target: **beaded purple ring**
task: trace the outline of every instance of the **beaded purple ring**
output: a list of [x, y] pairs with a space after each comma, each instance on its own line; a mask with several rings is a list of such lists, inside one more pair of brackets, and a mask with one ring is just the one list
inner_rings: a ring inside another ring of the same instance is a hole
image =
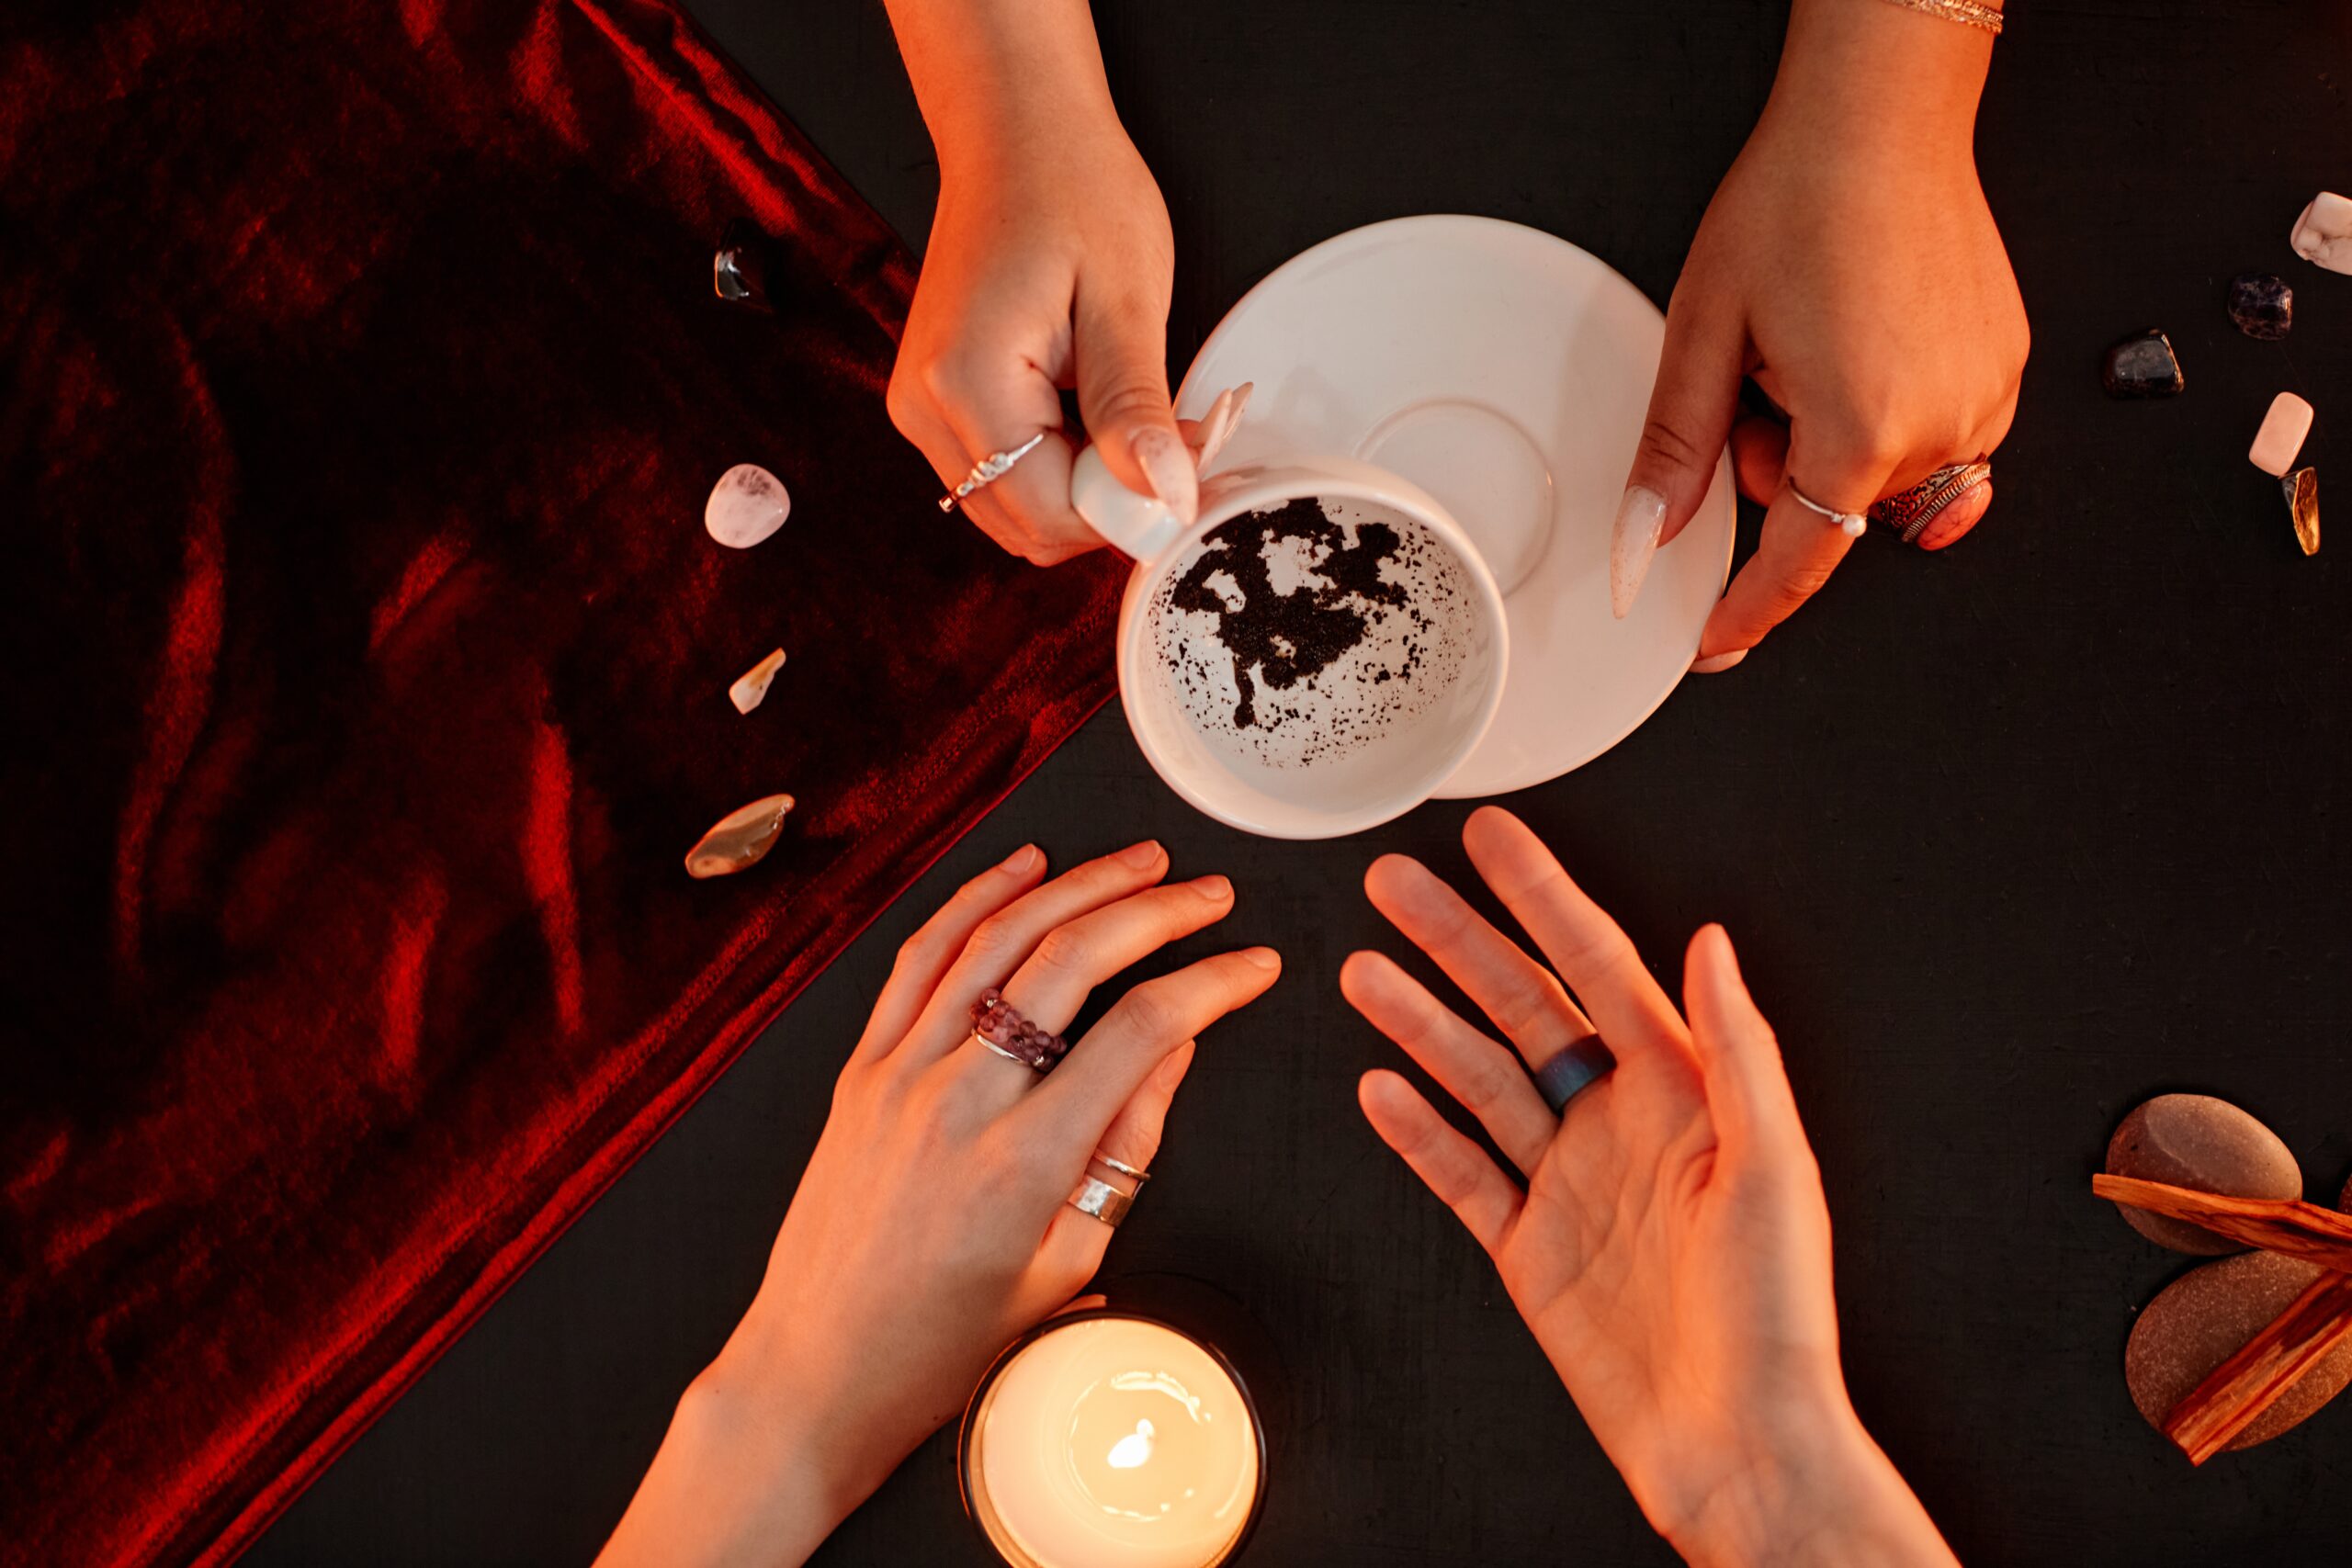
[[986, 1046], [1042, 1074], [1050, 1072], [1070, 1048], [1063, 1036], [1042, 1030], [1005, 1002], [1000, 989], [993, 987], [985, 989], [971, 1009], [974, 1035]]

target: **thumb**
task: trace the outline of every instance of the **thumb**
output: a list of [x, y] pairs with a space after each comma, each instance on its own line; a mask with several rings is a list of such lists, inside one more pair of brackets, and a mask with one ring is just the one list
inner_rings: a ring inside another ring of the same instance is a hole
[[1198, 470], [1174, 420], [1165, 366], [1165, 310], [1142, 297], [1124, 296], [1092, 302], [1081, 296], [1073, 321], [1076, 381], [1081, 419], [1111, 473], [1132, 491], [1159, 498], [1188, 526], [1197, 517]]
[[1731, 430], [1742, 371], [1744, 329], [1736, 314], [1722, 308], [1697, 306], [1679, 288], [1669, 304], [1660, 363], [1643, 431], [1612, 531], [1611, 586], [1612, 612], [1621, 619], [1631, 611], [1658, 547], [1677, 536], [1702, 502]]

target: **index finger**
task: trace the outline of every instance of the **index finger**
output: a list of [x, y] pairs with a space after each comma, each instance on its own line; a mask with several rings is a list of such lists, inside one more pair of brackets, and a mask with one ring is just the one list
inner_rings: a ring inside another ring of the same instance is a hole
[[1797, 498], [1801, 483], [1805, 496], [1824, 506], [1863, 513], [1883, 487], [1887, 475], [1860, 467], [1807, 460], [1793, 435], [1781, 486], [1768, 507], [1758, 550], [1739, 570], [1705, 625], [1697, 660], [1721, 670], [1755, 645], [1821, 588], [1852, 545], [1853, 537], [1836, 521]]
[[1542, 949], [1622, 1061], [1630, 1067], [1639, 1059], [1635, 1051], [1660, 1042], [1681, 1043], [1681, 1019], [1626, 935], [1614, 920], [1572, 881], [1547, 847], [1512, 814], [1494, 806], [1475, 812], [1464, 828], [1464, 846], [1483, 878]]

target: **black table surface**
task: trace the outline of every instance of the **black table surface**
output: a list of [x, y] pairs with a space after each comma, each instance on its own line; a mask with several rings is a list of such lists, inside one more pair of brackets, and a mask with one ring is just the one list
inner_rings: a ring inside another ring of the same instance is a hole
[[[2138, 1240], [2086, 1187], [2116, 1120], [2152, 1092], [2195, 1088], [2245, 1104], [2296, 1148], [2316, 1198], [2332, 1198], [2352, 1167], [2351, 542], [2300, 557], [2277, 489], [2244, 455], [2270, 396], [2295, 389], [2321, 410], [2308, 456], [2330, 485], [2351, 471], [2352, 282], [2292, 257], [2286, 231], [2315, 189], [2352, 186], [2352, 8], [2330, 0], [2018, 0], [1983, 108], [1979, 160], [2033, 320], [2034, 353], [1988, 523], [1939, 558], [1866, 541], [1819, 599], [1732, 674], [1690, 682], [1634, 736], [1588, 768], [1511, 798], [1672, 980], [1689, 931], [1724, 919], [1781, 1039], [1834, 1212], [1848, 1371], [1859, 1409], [1967, 1561], [2012, 1563], [2342, 1562], [2352, 1557], [2352, 1400], [2267, 1447], [2193, 1472], [2133, 1412], [2120, 1368], [2132, 1315], [2182, 1265]], [[1362, 1122], [1353, 1080], [1397, 1055], [1340, 1002], [1335, 973], [1352, 948], [1397, 945], [1359, 895], [1363, 867], [1393, 849], [1460, 874], [1463, 804], [1435, 803], [1376, 831], [1321, 845], [1250, 840], [1190, 812], [1148, 772], [1114, 706], [1095, 718], [802, 996], [707, 1097], [254, 1550], [255, 1563], [583, 1562], [617, 1518], [682, 1390], [748, 1301], [841, 1063], [902, 938], [957, 882], [1030, 838], [1064, 863], [1152, 834], [1181, 874], [1228, 871], [1239, 902], [1221, 938], [1278, 944], [1288, 972], [1267, 1000], [1204, 1039], [1148, 1196], [1119, 1235], [1106, 1274], [1180, 1269], [1222, 1284], [1272, 1332], [1288, 1368], [1255, 1564], [1668, 1562], [1469, 1240]], [[1489, 213], [1571, 238], [1664, 300], [1702, 210], [1767, 93], [1786, 7], [1741, 0], [1491, 0], [1423, 5], [1194, 0], [1097, 7], [1114, 90], [1166, 192], [1177, 231], [1176, 367], [1249, 284], [1307, 244], [1363, 222], [1427, 210]], [[876, 0], [698, 0], [695, 12], [915, 245], [936, 188], [931, 150]], [[824, 1564], [978, 1564], [943, 1437], [923, 1447], [819, 1555]], [[2169, 403], [2109, 403], [2097, 376], [2108, 343], [2154, 324], [2172, 333], [2189, 389]], [[2276, 345], [2236, 335], [2221, 305], [2229, 276], [2277, 270], [2296, 286], [2298, 326]]]

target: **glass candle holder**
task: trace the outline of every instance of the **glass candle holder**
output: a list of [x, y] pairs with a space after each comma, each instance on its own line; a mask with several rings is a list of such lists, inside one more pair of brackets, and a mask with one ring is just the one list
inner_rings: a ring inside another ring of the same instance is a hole
[[1234, 1560], [1257, 1521], [1265, 1486], [1266, 1448], [1262, 1425], [1241, 1374], [1217, 1348], [1159, 1319], [1119, 1309], [1100, 1309], [1051, 1318], [1012, 1343], [989, 1370], [967, 1406], [958, 1438], [958, 1471], [966, 1509], [986, 1540], [1012, 1568], [1215, 1568]]

